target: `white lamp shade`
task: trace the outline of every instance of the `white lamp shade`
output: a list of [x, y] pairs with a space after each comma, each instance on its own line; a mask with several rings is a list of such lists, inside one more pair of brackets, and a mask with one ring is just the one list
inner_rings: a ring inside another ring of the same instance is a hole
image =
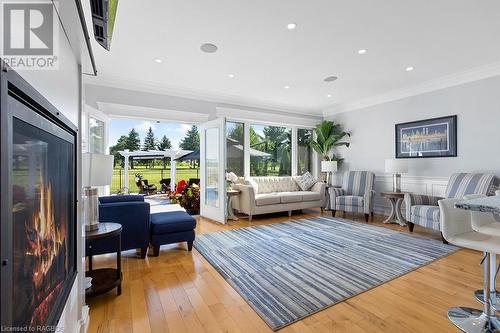
[[112, 179], [113, 166], [114, 156], [110, 155], [87, 153], [83, 153], [82, 156], [82, 186], [85, 187], [100, 186], [111, 185]]
[[386, 159], [385, 162], [385, 172], [390, 173], [395, 173], [399, 174], [408, 173], [408, 162], [407, 160], [399, 159]]
[[337, 170], [337, 161], [322, 161], [321, 164], [321, 172], [336, 172]]

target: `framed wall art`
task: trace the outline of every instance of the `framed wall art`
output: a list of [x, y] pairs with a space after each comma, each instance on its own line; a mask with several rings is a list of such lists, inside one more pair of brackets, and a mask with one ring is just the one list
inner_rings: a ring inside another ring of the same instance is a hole
[[396, 154], [396, 158], [415, 158], [438, 157], [457, 157], [457, 115], [449, 116], [429, 119], [396, 124], [395, 126]]

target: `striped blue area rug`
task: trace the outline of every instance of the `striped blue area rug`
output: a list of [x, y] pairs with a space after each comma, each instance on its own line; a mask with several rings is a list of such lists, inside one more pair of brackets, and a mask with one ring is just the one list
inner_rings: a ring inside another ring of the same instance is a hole
[[440, 241], [424, 238], [384, 228], [337, 218], [318, 217], [300, 220], [212, 233], [197, 236], [194, 246], [215, 268], [226, 280], [254, 309], [273, 330], [277, 330], [318, 311], [384, 283], [457, 250], [455, 246], [445, 245]]

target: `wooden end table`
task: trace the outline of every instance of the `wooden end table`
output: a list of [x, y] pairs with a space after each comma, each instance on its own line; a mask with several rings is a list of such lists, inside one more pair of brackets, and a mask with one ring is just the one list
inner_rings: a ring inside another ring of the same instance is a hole
[[404, 199], [405, 192], [380, 192], [380, 196], [389, 199], [391, 206], [391, 212], [389, 216], [383, 223], [397, 223], [402, 226], [406, 226], [406, 221], [401, 212], [401, 206]]
[[[89, 231], [85, 233], [86, 239], [86, 247], [89, 251], [85, 255], [89, 257], [89, 269], [85, 274], [86, 277], [91, 277], [92, 279], [90, 288], [86, 289], [86, 297], [91, 297], [99, 295], [109, 291], [117, 287], [117, 295], [121, 295], [121, 283], [122, 279], [121, 264], [121, 236], [122, 228], [121, 224], [105, 222], [101, 222], [98, 229], [93, 231]], [[116, 268], [107, 268], [93, 269], [92, 256], [92, 245], [95, 240], [103, 240], [103, 239], [116, 244]]]
[[236, 215], [233, 208], [234, 200], [240, 195], [241, 191], [239, 190], [230, 189], [232, 190], [226, 190], [228, 202], [227, 207], [228, 219], [234, 220], [238, 220], [239, 219]]

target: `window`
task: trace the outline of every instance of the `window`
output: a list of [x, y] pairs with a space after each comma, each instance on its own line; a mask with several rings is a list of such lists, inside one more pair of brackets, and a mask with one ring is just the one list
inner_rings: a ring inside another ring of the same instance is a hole
[[297, 174], [301, 175], [306, 172], [312, 172], [312, 150], [309, 143], [312, 138], [312, 129], [302, 129], [298, 128], [297, 131]]
[[235, 173], [237, 176], [242, 177], [244, 176], [244, 124], [237, 122], [226, 122], [226, 152], [227, 156], [226, 163], [226, 171]]
[[258, 125], [251, 125], [250, 130], [250, 176], [291, 176], [291, 129], [283, 127]]
[[206, 156], [205, 157], [206, 161], [205, 166], [206, 183], [205, 200], [206, 205], [214, 207], [219, 207], [219, 187], [220, 181], [219, 176], [219, 172], [221, 165], [219, 150], [220, 141], [219, 136], [219, 127], [209, 128], [205, 130], [205, 152]]
[[104, 154], [104, 129], [105, 125], [104, 122], [92, 117], [89, 117], [89, 153], [95, 153]]

